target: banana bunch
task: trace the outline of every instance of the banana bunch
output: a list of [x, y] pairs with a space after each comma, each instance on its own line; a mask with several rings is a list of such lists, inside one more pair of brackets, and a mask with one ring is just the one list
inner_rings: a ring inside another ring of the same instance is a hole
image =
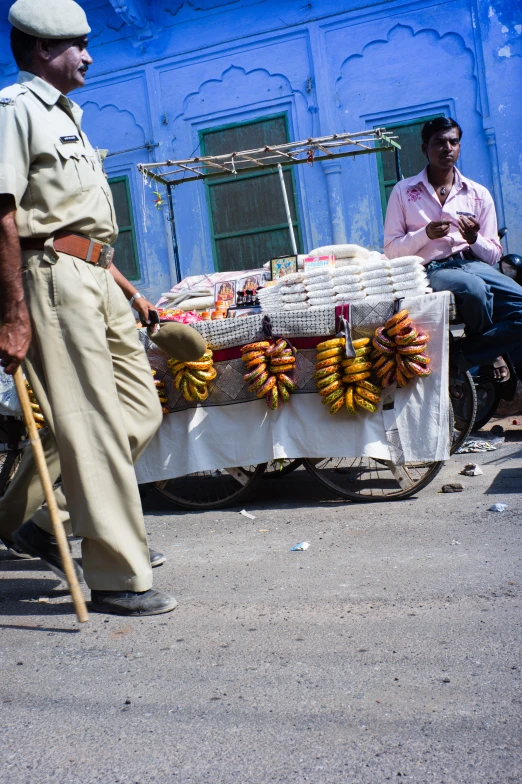
[[156, 379], [156, 370], [151, 369], [152, 374], [154, 378], [154, 383], [157, 390], [158, 395], [163, 413], [166, 414], [170, 413], [170, 409], [167, 404], [168, 400], [165, 382], [160, 380]]
[[25, 380], [25, 384], [28, 392], [30, 403], [32, 409], [37, 429], [40, 430], [46, 426], [44, 418], [39, 405], [33, 392], [27, 380]]
[[353, 341], [353, 346], [355, 350], [355, 357], [347, 359], [344, 355], [346, 341], [344, 337], [330, 339], [317, 345], [316, 370], [314, 376], [319, 393], [323, 397], [322, 404], [330, 406], [330, 414], [337, 414], [344, 406], [351, 415], [357, 414], [357, 407], [373, 413], [377, 411], [377, 407], [380, 401], [380, 389], [367, 380], [371, 377], [372, 363], [370, 356], [372, 350], [369, 337]]
[[213, 352], [208, 348], [199, 361], [183, 362], [172, 359], [168, 360], [167, 364], [174, 378], [174, 385], [177, 390], [181, 392], [185, 400], [189, 402], [202, 402], [207, 399], [210, 391], [209, 387], [210, 383], [216, 378], [217, 372], [213, 365]]
[[374, 360], [374, 369], [382, 388], [386, 388], [396, 381], [399, 387], [405, 387], [414, 377], [425, 377], [431, 375], [430, 362], [430, 357], [424, 353], [429, 340], [429, 336], [416, 328], [409, 317], [408, 311], [403, 309], [389, 319], [384, 326], [376, 329], [372, 341], [374, 349], [372, 356]]
[[275, 342], [263, 341], [247, 344], [241, 348], [241, 357], [246, 367], [247, 372], [244, 376], [244, 380], [249, 383], [249, 391], [255, 393], [258, 398], [265, 397], [268, 407], [272, 410], [277, 409], [279, 405], [289, 401], [291, 392], [296, 391], [296, 386], [292, 379], [287, 374], [295, 369], [296, 360], [293, 350], [283, 338]]

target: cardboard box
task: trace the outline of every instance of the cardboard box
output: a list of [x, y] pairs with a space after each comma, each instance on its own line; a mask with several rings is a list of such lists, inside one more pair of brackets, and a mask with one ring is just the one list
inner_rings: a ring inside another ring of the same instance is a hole
[[304, 259], [304, 274], [308, 271], [313, 270], [320, 268], [331, 269], [335, 268], [335, 255], [329, 255], [327, 256], [306, 256]]

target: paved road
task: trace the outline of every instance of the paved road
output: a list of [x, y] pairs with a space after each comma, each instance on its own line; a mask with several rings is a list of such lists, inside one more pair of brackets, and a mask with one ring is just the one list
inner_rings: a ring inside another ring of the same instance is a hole
[[[155, 571], [156, 586], [174, 590], [180, 607], [171, 615], [135, 620], [95, 615], [79, 631], [66, 596], [54, 577], [36, 562], [11, 561], [0, 552], [1, 604], [2, 783], [11, 784], [129, 784], [170, 783], [277, 784], [378, 784], [385, 782], [492, 784], [522, 783], [521, 605], [522, 441], [516, 439], [495, 452], [475, 456], [485, 475], [469, 479], [457, 473], [470, 456], [457, 456], [417, 499], [395, 504], [345, 505], [322, 499], [322, 490], [300, 471], [287, 481], [267, 480], [247, 507], [257, 518], [250, 521], [234, 510], [193, 514], [174, 514], [159, 500], [149, 500], [147, 522], [152, 544], [168, 555], [168, 564]], [[462, 494], [437, 494], [443, 482], [454, 480], [466, 485]], [[495, 515], [486, 509], [497, 500], [507, 501], [510, 510]], [[304, 539], [312, 544], [306, 552], [290, 553], [290, 546]]]

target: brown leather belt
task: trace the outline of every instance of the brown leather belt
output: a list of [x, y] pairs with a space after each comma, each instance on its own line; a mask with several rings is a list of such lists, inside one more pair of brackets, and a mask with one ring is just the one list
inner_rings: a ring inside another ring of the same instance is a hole
[[[81, 235], [70, 233], [59, 233], [54, 237], [53, 244], [54, 249], [59, 252], [74, 256], [89, 263], [108, 269], [112, 263], [114, 255], [114, 250], [111, 246], [92, 240]], [[22, 250], [43, 250], [47, 239], [45, 238], [20, 238], [20, 243]]]

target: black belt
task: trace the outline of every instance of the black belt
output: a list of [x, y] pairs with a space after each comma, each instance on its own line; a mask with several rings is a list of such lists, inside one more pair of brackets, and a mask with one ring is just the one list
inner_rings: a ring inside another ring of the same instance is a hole
[[425, 270], [429, 271], [431, 265], [439, 265], [444, 264], [448, 262], [455, 261], [468, 261], [479, 260], [471, 250], [467, 250], [465, 251], [460, 251], [443, 258], [434, 259], [425, 265]]

